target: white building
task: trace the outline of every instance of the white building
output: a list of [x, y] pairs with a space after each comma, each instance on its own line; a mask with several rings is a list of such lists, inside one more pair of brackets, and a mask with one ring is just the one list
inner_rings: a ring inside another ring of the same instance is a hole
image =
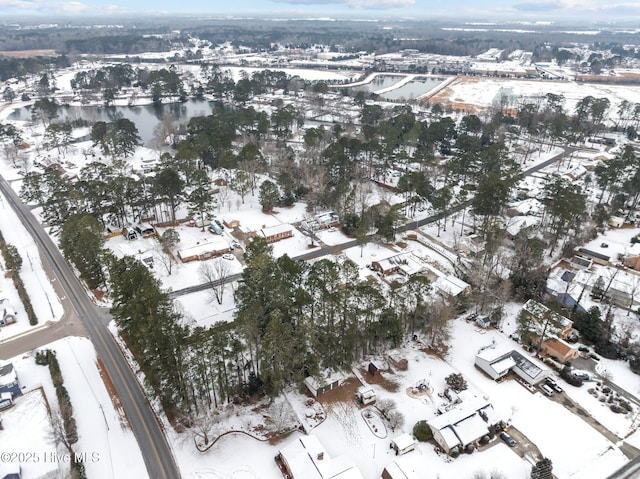
[[291, 479], [363, 479], [362, 474], [350, 459], [343, 455], [332, 458], [325, 449], [316, 436], [311, 435], [298, 437], [280, 450], [279, 457], [287, 473]]
[[492, 405], [486, 400], [477, 399], [473, 401], [464, 401], [446, 412], [427, 421], [437, 443], [449, 454], [456, 447], [460, 452], [470, 445], [474, 446], [484, 436], [489, 436], [489, 427], [498, 422]]
[[553, 372], [541, 362], [536, 360], [527, 354], [523, 354], [507, 343], [502, 344], [494, 347], [486, 348], [477, 354], [475, 360], [475, 365], [490, 377], [495, 380], [505, 376], [511, 372], [516, 374], [530, 385], [536, 385], [542, 382]]

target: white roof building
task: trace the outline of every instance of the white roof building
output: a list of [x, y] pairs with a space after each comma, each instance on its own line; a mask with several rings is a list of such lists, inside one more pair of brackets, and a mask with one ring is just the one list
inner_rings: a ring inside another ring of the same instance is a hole
[[421, 479], [417, 472], [412, 465], [405, 461], [401, 458], [390, 464], [385, 467], [382, 474], [382, 479]]
[[489, 427], [497, 422], [493, 407], [488, 401], [481, 399], [464, 401], [453, 408], [427, 421], [436, 441], [448, 454], [454, 447], [463, 448], [473, 444], [484, 436], [489, 434]]
[[195, 245], [190, 247], [184, 248], [178, 251], [179, 256], [183, 262], [207, 259], [212, 257], [229, 251], [229, 245], [227, 241], [219, 238], [217, 238], [212, 241]]
[[551, 370], [541, 362], [530, 356], [515, 349], [508, 343], [503, 343], [494, 347], [486, 348], [477, 354], [475, 360], [475, 365], [490, 377], [495, 380], [507, 375], [509, 372], [513, 372], [527, 382], [528, 384], [535, 385], [541, 382], [551, 374]]
[[280, 458], [292, 479], [363, 479], [362, 474], [350, 459], [343, 455], [332, 458], [325, 449], [316, 436], [310, 435], [297, 438], [280, 450]]

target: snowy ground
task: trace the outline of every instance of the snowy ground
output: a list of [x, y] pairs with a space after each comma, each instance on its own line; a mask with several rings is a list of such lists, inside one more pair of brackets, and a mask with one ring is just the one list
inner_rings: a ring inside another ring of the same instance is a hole
[[39, 327], [50, 321], [58, 321], [63, 316], [63, 308], [43, 268], [37, 246], [8, 203], [4, 196], [0, 195], [0, 230], [6, 242], [16, 246], [22, 258], [22, 266], [20, 274], [39, 321], [38, 325], [34, 326], [30, 325], [22, 304], [10, 278], [0, 278], [0, 290], [10, 299], [11, 305], [18, 311], [17, 322], [0, 329], [0, 341], [3, 341]]
[[[531, 99], [543, 96], [549, 91], [565, 97], [564, 109], [569, 112], [573, 112], [578, 101], [588, 96], [596, 98], [607, 97], [613, 105], [618, 105], [623, 99], [633, 103], [640, 102], [640, 93], [636, 87], [629, 85], [615, 85], [578, 83], [570, 81], [558, 82], [535, 80], [522, 80], [472, 77], [470, 78], [461, 78], [451, 84], [441, 93], [453, 102], [474, 105], [484, 109], [489, 106], [500, 103], [502, 96], [507, 97], [510, 105], [517, 106], [527, 98]], [[612, 118], [616, 113], [616, 108], [611, 108], [608, 113]]]
[[[69, 337], [50, 344], [46, 347], [55, 351], [59, 362], [64, 380], [64, 385], [68, 392], [73, 406], [73, 415], [77, 423], [79, 440], [73, 447], [76, 453], [85, 454], [87, 459], [85, 465], [87, 476], [93, 478], [132, 477], [146, 478], [146, 469], [136, 441], [121, 410], [116, 408], [104, 383], [96, 359], [95, 351], [90, 341], [84, 338]], [[23, 478], [30, 479], [41, 477], [47, 470], [68, 470], [68, 463], [53, 461], [46, 455], [57, 451], [61, 458], [66, 449], [56, 448], [52, 439], [50, 419], [46, 409], [45, 401], [54, 412], [58, 410], [57, 400], [48, 367], [36, 365], [32, 354], [26, 354], [10, 361], [14, 365], [25, 395], [17, 398], [15, 407], [2, 414], [4, 429], [0, 431], [0, 442], [5, 450], [37, 453], [40, 461], [37, 465], [25, 461], [23, 465]], [[39, 392], [44, 391], [46, 402]]]
[[[493, 330], [485, 331], [463, 321], [455, 321], [451, 336], [457, 339], [452, 345], [448, 357], [452, 365], [462, 372], [469, 382], [487, 393], [500, 416], [506, 418], [540, 448], [542, 454], [551, 459], [554, 466], [554, 474], [559, 478], [599, 479], [608, 475], [628, 461], [615, 445], [571, 412], [537, 392], [532, 394], [515, 381], [508, 381], [498, 384], [481, 373], [474, 365], [474, 359], [477, 352], [481, 347], [489, 345], [494, 338], [497, 344], [510, 340], [503, 333]], [[585, 385], [581, 390], [562, 383], [567, 394], [588, 410], [596, 412], [597, 406], [586, 400], [584, 394], [588, 395]], [[620, 428], [618, 415], [601, 409], [595, 417], [613, 431]], [[517, 343], [512, 343], [515, 348], [521, 348]], [[515, 318], [509, 318], [509, 322], [515, 322]]]

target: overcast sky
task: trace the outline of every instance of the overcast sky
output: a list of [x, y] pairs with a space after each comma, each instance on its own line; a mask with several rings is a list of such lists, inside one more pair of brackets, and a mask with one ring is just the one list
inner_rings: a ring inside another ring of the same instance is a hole
[[291, 18], [316, 17], [387, 17], [391, 16], [415, 18], [454, 17], [474, 19], [505, 18], [513, 20], [579, 19], [600, 22], [612, 19], [640, 20], [640, 0], [67, 0], [0, 0], [0, 15], [42, 14], [47, 15], [96, 15], [142, 13], [171, 14], [193, 14], [259, 16], [267, 15]]

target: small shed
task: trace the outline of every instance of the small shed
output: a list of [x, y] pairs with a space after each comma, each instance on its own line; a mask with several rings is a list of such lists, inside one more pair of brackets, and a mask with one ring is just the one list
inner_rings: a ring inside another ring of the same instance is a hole
[[368, 371], [370, 375], [375, 376], [380, 375], [381, 372], [379, 367], [375, 364], [372, 362], [370, 362], [368, 366]]
[[613, 228], [620, 228], [623, 226], [625, 222], [624, 218], [622, 218], [617, 216], [613, 216], [609, 219], [608, 224]]
[[396, 455], [402, 455], [411, 451], [415, 450], [415, 439], [409, 434], [405, 433], [393, 439], [390, 444], [391, 449], [395, 450]]
[[357, 389], [356, 394], [356, 398], [360, 404], [364, 405], [373, 404], [376, 400], [376, 395], [373, 389], [367, 386], [362, 386]]
[[305, 384], [313, 396], [316, 397], [326, 392], [341, 386], [344, 382], [345, 378], [343, 374], [335, 373], [325, 377], [317, 377], [309, 376], [304, 379]]

